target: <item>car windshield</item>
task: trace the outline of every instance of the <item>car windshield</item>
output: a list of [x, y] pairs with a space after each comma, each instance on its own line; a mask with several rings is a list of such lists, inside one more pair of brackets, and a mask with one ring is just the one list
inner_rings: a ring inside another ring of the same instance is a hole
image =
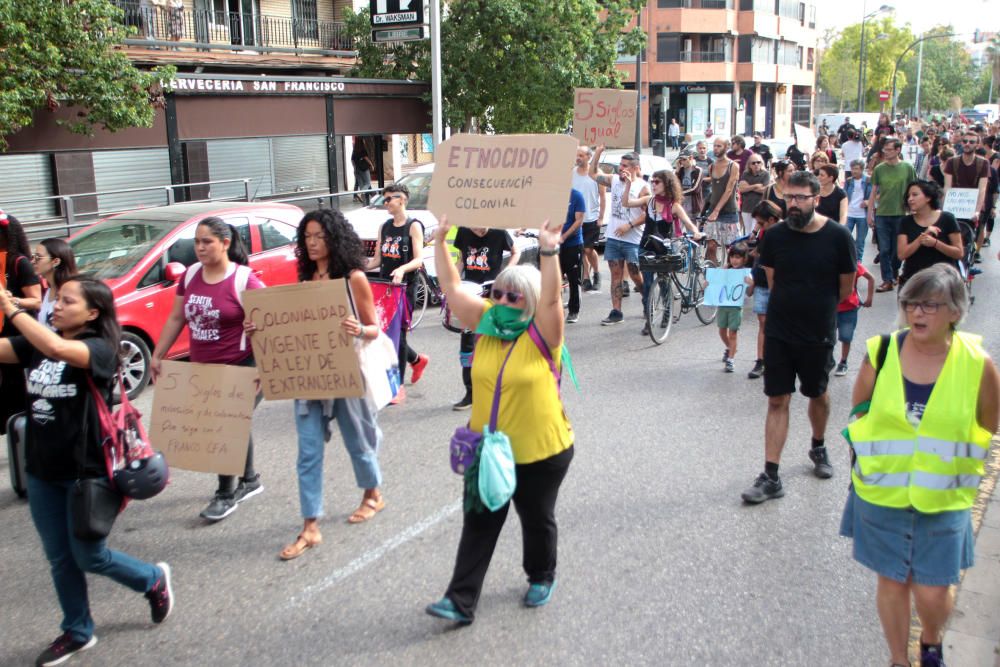
[[[423, 172], [419, 173], [412, 173], [404, 176], [395, 183], [398, 185], [405, 185], [409, 192], [407, 208], [413, 210], [426, 210], [427, 208], [432, 172]], [[384, 201], [383, 196], [379, 195], [372, 199], [371, 207], [380, 207], [384, 206]]]
[[176, 227], [176, 222], [136, 220], [116, 218], [111, 220], [101, 223], [69, 241], [74, 253], [79, 270], [103, 279], [121, 277], [134, 267], [149, 251], [158, 242]]

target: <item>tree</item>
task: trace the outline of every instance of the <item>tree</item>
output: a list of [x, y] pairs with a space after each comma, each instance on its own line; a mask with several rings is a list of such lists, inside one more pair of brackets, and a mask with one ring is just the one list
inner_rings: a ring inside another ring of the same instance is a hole
[[370, 36], [372, 31], [369, 8], [356, 13], [348, 6], [343, 10], [345, 28], [359, 54], [351, 71], [351, 76], [362, 78], [405, 79], [418, 78], [421, 66], [429, 59], [429, 44], [427, 40], [393, 43], [375, 43]]
[[[913, 35], [908, 26], [898, 27], [890, 16], [865, 22], [865, 88], [863, 92], [863, 109], [879, 108], [878, 91], [891, 89], [891, 80], [896, 59], [914, 39]], [[846, 85], [848, 79], [853, 80], [853, 92], [844, 92], [845, 99], [857, 99], [857, 83], [859, 63], [861, 24], [853, 24], [844, 28], [838, 38], [830, 44], [821, 63], [821, 84], [832, 95]], [[906, 83], [905, 73], [897, 75], [897, 89]], [[838, 74], [846, 83], [838, 81]], [[852, 69], [854, 74], [848, 74]]]
[[136, 69], [123, 52], [114, 50], [130, 32], [122, 23], [123, 13], [107, 0], [48, 0], [44, 1], [0, 0], [0, 150], [7, 149], [6, 137], [31, 124], [35, 113], [40, 110], [53, 111], [62, 105], [80, 109], [75, 118], [62, 124], [70, 131], [88, 135], [96, 125], [112, 132], [133, 126], [152, 126], [156, 106], [163, 103], [162, 82], [172, 79], [175, 70], [169, 67], [147, 72]]
[[[571, 117], [574, 87], [620, 87], [622, 75], [613, 67], [620, 52], [634, 53], [644, 46], [645, 32], [635, 28], [626, 30], [644, 0], [450, 0], [442, 25], [443, 114], [446, 124], [468, 131], [476, 127], [502, 133], [525, 132], [557, 132], [565, 129]], [[429, 54], [426, 47], [385, 47], [370, 43], [367, 12], [363, 11], [348, 20], [361, 60], [352, 73], [357, 76], [430, 79]]]
[[[972, 100], [975, 95], [978, 81], [977, 70], [961, 40], [947, 36], [954, 32], [950, 26], [938, 26], [923, 34], [923, 61], [921, 71], [920, 99], [922, 110], [941, 111], [951, 108], [953, 98], [957, 97], [961, 100]], [[897, 79], [898, 100], [897, 107], [912, 108], [915, 103], [916, 89], [916, 74], [920, 46], [916, 45], [907, 55], [900, 67], [899, 80], [905, 75], [906, 85], [901, 85]], [[915, 110], [919, 116], [921, 110]]]
[[821, 56], [819, 66], [819, 74], [820, 84], [826, 95], [838, 102], [838, 111], [842, 112], [846, 108], [851, 109], [856, 108], [858, 75], [857, 51], [850, 51], [845, 41], [833, 39], [833, 30], [827, 30], [826, 45]]

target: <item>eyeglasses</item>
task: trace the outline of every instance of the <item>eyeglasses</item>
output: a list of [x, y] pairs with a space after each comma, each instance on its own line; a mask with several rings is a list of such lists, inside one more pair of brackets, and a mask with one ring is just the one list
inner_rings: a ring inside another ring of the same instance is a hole
[[31, 261], [33, 262], [37, 262], [46, 259], [51, 259], [51, 257], [38, 254], [39, 253], [33, 253], [30, 257]]
[[915, 312], [918, 307], [926, 314], [932, 314], [936, 313], [941, 305], [945, 305], [938, 302], [930, 301], [917, 302], [915, 301], [904, 301], [902, 304], [905, 311], [910, 313]]
[[763, 162], [761, 161], [753, 161], [749, 162], [749, 165], [753, 166], [754, 165], [763, 165]]
[[506, 291], [493, 288], [491, 292], [492, 299], [497, 302], [501, 301], [505, 296], [508, 303], [517, 303], [523, 298], [523, 294], [513, 291]]
[[809, 194], [789, 194], [787, 193], [783, 195], [783, 199], [787, 202], [793, 203], [797, 202], [800, 203], [804, 203], [815, 198], [815, 195]]
[[975, 144], [979, 141], [975, 139], [971, 139], [973, 140], [962, 140], [961, 144], [962, 143], [965, 144]]
[[390, 195], [384, 195], [384, 200], [387, 202], [391, 201], [395, 199], [401, 198], [404, 196], [401, 194], [392, 194]]

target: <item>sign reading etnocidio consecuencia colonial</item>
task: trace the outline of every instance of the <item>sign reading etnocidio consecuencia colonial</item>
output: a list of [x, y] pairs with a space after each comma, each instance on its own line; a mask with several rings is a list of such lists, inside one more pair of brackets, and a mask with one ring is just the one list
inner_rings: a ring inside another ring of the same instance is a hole
[[438, 217], [447, 215], [449, 223], [469, 227], [510, 228], [539, 228], [546, 219], [562, 222], [565, 218], [571, 186], [573, 164], [578, 141], [566, 135], [485, 135], [455, 134], [437, 148], [429, 205], [430, 210]]

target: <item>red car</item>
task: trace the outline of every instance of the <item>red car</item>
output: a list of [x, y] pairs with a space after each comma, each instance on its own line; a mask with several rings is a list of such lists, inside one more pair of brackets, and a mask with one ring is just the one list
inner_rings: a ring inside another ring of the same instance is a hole
[[[250, 252], [250, 264], [256, 274], [267, 286], [292, 283], [298, 279], [295, 246], [297, 228], [304, 212], [296, 206], [274, 203], [207, 202], [177, 204], [128, 212], [100, 221], [69, 238], [80, 271], [96, 275], [110, 286], [115, 296], [118, 317], [123, 329], [124, 362], [123, 373], [126, 390], [130, 398], [139, 394], [149, 381], [150, 352], [155, 347], [176, 295], [176, 284], [190, 265], [196, 262], [193, 239], [198, 222], [215, 215], [234, 225]], [[168, 354], [170, 359], [186, 356], [190, 347], [186, 328]]]

